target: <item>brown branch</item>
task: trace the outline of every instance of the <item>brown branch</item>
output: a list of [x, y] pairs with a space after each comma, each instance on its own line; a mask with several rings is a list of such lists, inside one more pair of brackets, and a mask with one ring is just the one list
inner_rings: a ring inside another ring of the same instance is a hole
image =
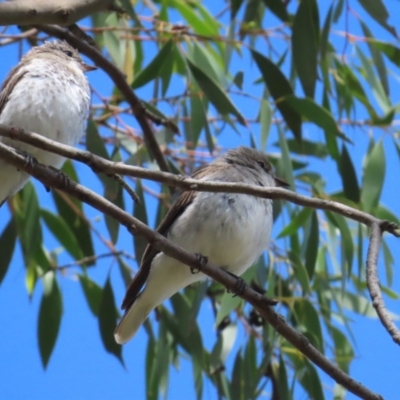
[[30, 174], [47, 186], [57, 188], [82, 201], [116, 220], [127, 228], [132, 233], [143, 236], [150, 244], [170, 257], [174, 258], [195, 270], [200, 270], [223, 285], [229, 290], [238, 295], [255, 307], [258, 311], [271, 326], [309, 359], [318, 366], [338, 383], [354, 394], [364, 399], [383, 400], [381, 396], [373, 392], [353, 379], [333, 364], [311, 344], [306, 337], [297, 332], [284, 321], [283, 317], [277, 314], [269, 305], [272, 301], [248, 287], [238, 293], [237, 279], [222, 269], [211, 264], [179, 247], [126, 212], [92, 191], [81, 185], [68, 179], [64, 174], [38, 163], [29, 163], [29, 159], [10, 147], [0, 143], [0, 157], [17, 168]]
[[370, 241], [367, 256], [366, 267], [367, 265], [366, 276], [367, 284], [373, 306], [375, 309], [381, 322], [392, 338], [394, 342], [400, 345], [400, 332], [394, 323], [388, 311], [385, 306], [384, 301], [380, 287], [380, 284], [378, 274], [378, 262], [379, 250], [383, 231], [386, 227], [374, 221], [371, 226]]
[[96, 172], [102, 172], [108, 174], [115, 174], [126, 175], [138, 178], [146, 179], [162, 183], [185, 190], [190, 190], [214, 192], [223, 192], [247, 194], [263, 198], [287, 200], [296, 204], [317, 209], [325, 210], [334, 212], [371, 227], [374, 222], [380, 224], [382, 229], [398, 237], [400, 236], [400, 227], [393, 223], [387, 223], [367, 213], [335, 201], [309, 197], [281, 188], [270, 188], [241, 183], [213, 182], [198, 181], [189, 177], [127, 165], [121, 162], [114, 162], [95, 155], [91, 152], [78, 149], [46, 138], [41, 135], [14, 128], [10, 128], [0, 124], [0, 135], [24, 142], [59, 155], [85, 163]]
[[84, 1], [78, 0], [13, 0], [15, 1], [0, 2], [0, 25], [21, 25], [44, 24], [56, 24], [66, 26], [70, 25], [96, 12], [102, 11], [108, 8], [113, 4], [114, 0], [88, 0]]
[[147, 148], [154, 157], [159, 167], [163, 171], [169, 171], [168, 165], [161, 150], [146, 116], [144, 107], [127, 82], [124, 74], [111, 62], [105, 58], [101, 52], [84, 41], [78, 38], [66, 29], [56, 26], [47, 25], [45, 26], [36, 26], [37, 29], [55, 37], [65, 40], [79, 51], [87, 56], [111, 78], [115, 85], [120, 91], [131, 108], [133, 114], [137, 120], [142, 130]]

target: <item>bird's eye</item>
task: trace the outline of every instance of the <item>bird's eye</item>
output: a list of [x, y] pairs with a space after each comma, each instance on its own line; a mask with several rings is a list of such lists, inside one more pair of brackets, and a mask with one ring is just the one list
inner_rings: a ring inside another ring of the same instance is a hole
[[63, 52], [69, 57], [72, 57], [73, 55], [73, 53], [72, 52], [68, 50], [64, 50]]
[[259, 166], [263, 169], [265, 169], [265, 164], [261, 161], [259, 161], [257, 162]]

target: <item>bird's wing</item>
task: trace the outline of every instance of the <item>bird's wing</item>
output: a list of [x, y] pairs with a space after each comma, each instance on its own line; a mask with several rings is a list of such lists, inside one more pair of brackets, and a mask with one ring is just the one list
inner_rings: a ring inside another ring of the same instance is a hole
[[0, 116], [5, 106], [12, 91], [16, 85], [23, 77], [27, 73], [26, 69], [22, 70], [20, 65], [18, 65], [13, 69], [12, 69], [3, 83], [0, 94]]
[[[160, 251], [149, 244], [146, 248], [144, 252], [139, 270], [132, 280], [128, 287], [127, 291], [122, 304], [121, 309], [128, 309], [135, 300], [146, 282], [150, 272], [151, 264], [154, 258]], [[194, 191], [183, 191], [178, 194], [178, 197], [158, 227], [156, 231], [166, 237], [170, 229], [174, 222], [185, 210], [193, 201], [198, 192]], [[198, 179], [203, 176], [205, 167], [202, 167], [195, 172], [192, 177]]]

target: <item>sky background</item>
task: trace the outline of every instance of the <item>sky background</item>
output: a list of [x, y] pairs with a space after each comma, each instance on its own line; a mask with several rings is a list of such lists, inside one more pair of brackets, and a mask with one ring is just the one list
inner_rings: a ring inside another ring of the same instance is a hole
[[[147, 338], [144, 329], [140, 329], [134, 340], [124, 347], [123, 352], [126, 368], [122, 367], [119, 361], [104, 350], [99, 333], [97, 320], [89, 310], [80, 285], [71, 273], [59, 280], [63, 297], [64, 311], [59, 336], [47, 369], [43, 370], [37, 344], [37, 328], [38, 310], [42, 293], [41, 283], [37, 285], [32, 300], [28, 297], [24, 283], [25, 270], [18, 245], [11, 266], [0, 288], [0, 397], [6, 399], [145, 399], [145, 374], [144, 367]], [[394, 344], [377, 319], [372, 319], [349, 314], [353, 320], [352, 327], [355, 340], [356, 358], [351, 365], [350, 375], [387, 399], [398, 399], [399, 388], [400, 348]], [[387, 165], [382, 199], [387, 208], [399, 211], [399, 183], [400, 163], [391, 139], [376, 129], [375, 136], [384, 140]], [[194, 398], [194, 394], [191, 365], [182, 358], [178, 372], [171, 367], [168, 394], [170, 399]], [[98, 262], [92, 277], [103, 286], [110, 272], [117, 304], [121, 302], [124, 292], [124, 286], [110, 258]], [[362, 159], [369, 142], [368, 135], [357, 130], [350, 129], [345, 132], [356, 145], [349, 149], [360, 178]], [[0, 48], [0, 81], [4, 80], [11, 67], [19, 62], [19, 50], [17, 46], [10, 45]], [[208, 328], [211, 336], [203, 335], [207, 348], [214, 342], [215, 334], [210, 303], [204, 302], [199, 317], [204, 332]], [[317, 161], [314, 167], [323, 169], [328, 185], [328, 191], [334, 191], [342, 187], [332, 161]], [[109, 93], [112, 86], [110, 80], [100, 71], [88, 74], [89, 82], [103, 94]], [[219, 144], [227, 148], [250, 143], [248, 134], [244, 130], [241, 137], [232, 133], [220, 136]], [[103, 192], [102, 187], [89, 168], [82, 164], [75, 164], [82, 183], [90, 179], [92, 189]], [[399, 1], [389, 0], [384, 2], [391, 15], [390, 25], [400, 26]], [[40, 184], [36, 182], [42, 207], [54, 209], [51, 198]], [[131, 236], [121, 231], [118, 247], [133, 253]], [[260, 75], [255, 65], [245, 64], [239, 58], [240, 66], [252, 80]], [[234, 102], [244, 115], [254, 115], [246, 99], [238, 98]], [[395, 40], [376, 24], [372, 24], [374, 35], [381, 40]], [[322, 132], [313, 126], [307, 125], [304, 130], [306, 138], [322, 137]], [[97, 211], [85, 206], [88, 217], [99, 220], [96, 226], [104, 232], [104, 226]], [[391, 237], [389, 241], [396, 261], [400, 259], [400, 243]], [[210, 383], [205, 383], [204, 399], [216, 399], [216, 392]], [[6, 225], [9, 219], [7, 206], [0, 209], [0, 230]], [[155, 201], [149, 197], [148, 210], [150, 224], [154, 221]], [[351, 5], [367, 22], [371, 21], [355, 0], [350, 0]], [[346, 21], [342, 20], [334, 29], [338, 31], [333, 40], [342, 41], [340, 31], [344, 29]], [[321, 17], [323, 22], [330, 1], [319, 1]], [[391, 64], [386, 64], [394, 71], [390, 82], [398, 88], [398, 70]], [[399, 303], [386, 299], [388, 308], [396, 314], [399, 310]], [[207, 7], [214, 3], [210, 10], [220, 11], [223, 2], [204, 1]], [[45, 244], [52, 250], [59, 244], [48, 234]], [[400, 293], [400, 278], [394, 270], [394, 290]], [[270, 151], [279, 152], [278, 148], [270, 147], [277, 139], [273, 132], [268, 142]], [[143, 99], [152, 95], [145, 88], [138, 92]], [[328, 387], [333, 387], [332, 380], [320, 373]], [[357, 23], [349, 30], [362, 36]], [[96, 253], [104, 253], [104, 248], [97, 244]], [[279, 233], [281, 227], [275, 227], [273, 237]], [[240, 331], [234, 350], [240, 345]], [[395, 94], [391, 97], [399, 101], [399, 95]], [[155, 54], [146, 54], [147, 61]], [[350, 394], [346, 398], [351, 399], [356, 398]], [[330, 400], [328, 388], [326, 398]], [[95, 96], [94, 103], [100, 102]], [[60, 255], [60, 265], [64, 261]]]

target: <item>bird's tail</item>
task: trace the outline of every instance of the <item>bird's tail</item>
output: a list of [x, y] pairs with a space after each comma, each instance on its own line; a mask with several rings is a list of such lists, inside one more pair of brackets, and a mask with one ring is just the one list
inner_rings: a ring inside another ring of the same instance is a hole
[[25, 185], [29, 178], [29, 175], [22, 171], [18, 171], [15, 167], [9, 164], [2, 160], [0, 160], [0, 208], [8, 198], [20, 190]]
[[117, 343], [122, 345], [129, 341], [136, 333], [140, 327], [144, 322], [147, 318], [150, 313], [154, 308], [154, 304], [150, 304], [144, 301], [142, 297], [143, 292], [134, 302], [126, 312], [118, 324], [114, 332], [114, 336]]

